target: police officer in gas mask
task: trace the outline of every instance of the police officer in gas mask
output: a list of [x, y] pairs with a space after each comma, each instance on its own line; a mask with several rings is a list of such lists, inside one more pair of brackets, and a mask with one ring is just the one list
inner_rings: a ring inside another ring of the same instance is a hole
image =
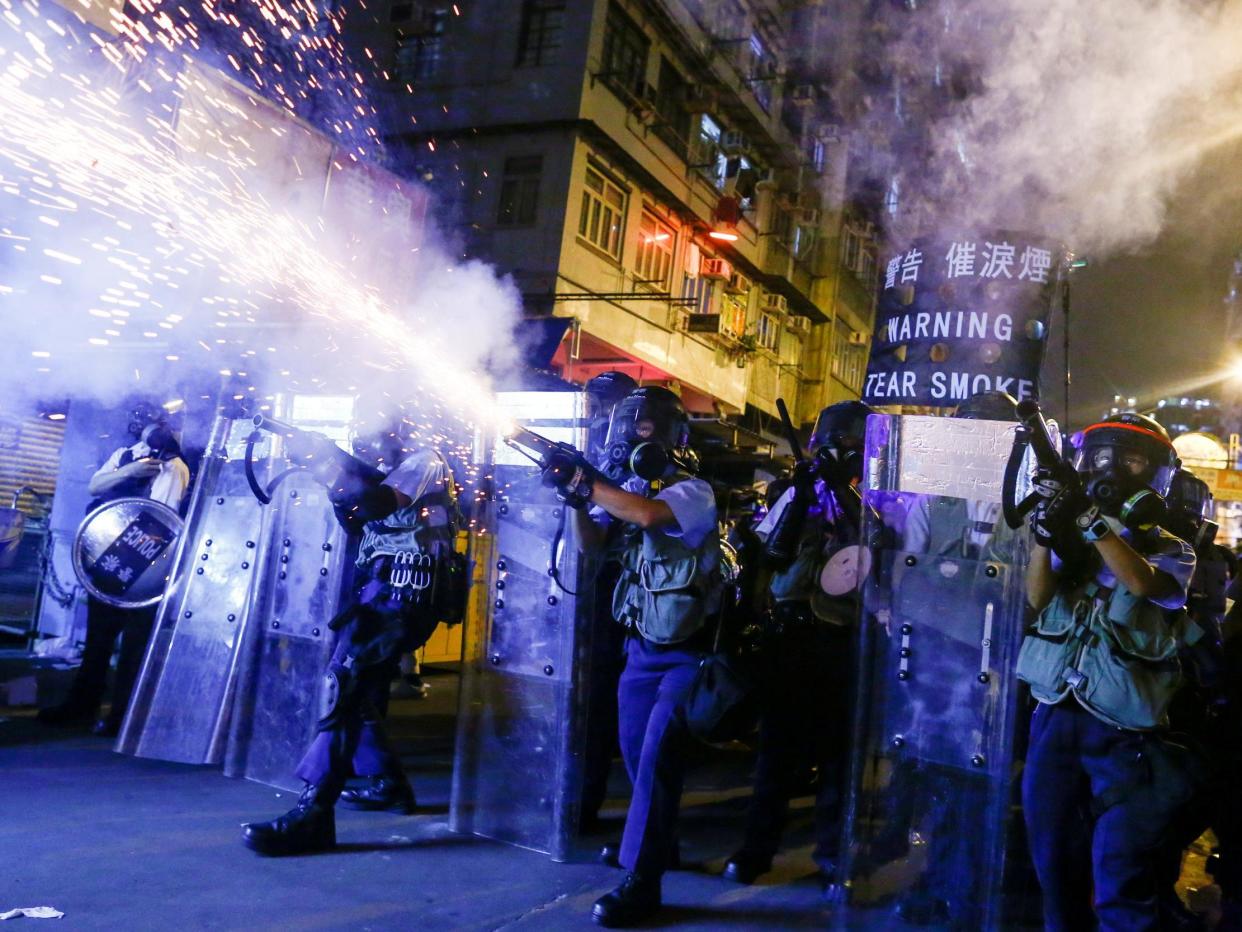
[[1201, 921], [1187, 911], [1173, 888], [1180, 874], [1182, 851], [1210, 826], [1219, 843], [1209, 865], [1222, 892], [1222, 905], [1227, 917], [1217, 928], [1237, 928], [1242, 917], [1242, 826], [1239, 821], [1242, 809], [1236, 798], [1237, 781], [1242, 774], [1242, 719], [1239, 715], [1238, 680], [1225, 653], [1222, 631], [1230, 566], [1226, 551], [1214, 542], [1217, 531], [1212, 494], [1206, 483], [1184, 468], [1175, 473], [1167, 501], [1166, 528], [1193, 546], [1197, 557], [1186, 608], [1197, 629], [1195, 640], [1183, 647], [1181, 658], [1187, 681], [1170, 708], [1171, 727], [1189, 738], [1203, 756], [1204, 786], [1181, 814], [1175, 835], [1169, 842], [1162, 901], [1166, 909], [1168, 927], [1196, 927]]
[[[39, 721], [56, 725], [94, 721], [105, 691], [109, 662], [119, 635], [121, 642], [108, 715], [94, 724], [94, 734], [111, 737], [119, 733], [155, 618], [156, 608], [129, 609], [108, 605], [92, 596], [88, 597], [86, 639], [82, 662], [74, 678], [67, 699], [59, 705], [40, 710]], [[130, 444], [117, 449], [91, 477], [88, 488], [92, 498], [88, 512], [105, 503], [128, 497], [151, 498], [179, 512], [191, 478], [166, 410], [151, 400], [141, 400], [130, 409], [127, 427]]]
[[623, 759], [634, 788], [618, 858], [628, 874], [621, 886], [594, 903], [593, 919], [608, 928], [635, 925], [660, 910], [662, 877], [673, 853], [688, 739], [683, 704], [699, 663], [712, 644], [708, 621], [719, 605], [722, 588], [717, 570], [720, 558], [715, 497], [709, 484], [688, 473], [689, 420], [679, 398], [665, 388], [645, 387], [630, 393], [613, 410], [606, 439], [604, 462], [599, 470], [580, 455], [556, 455], [548, 462], [543, 478], [576, 513], [575, 526], [583, 549], [595, 550], [604, 545], [609, 528], [620, 528], [622, 574], [613, 592], [612, 617], [626, 628], [625, 664], [618, 687], [619, 735]]
[[[623, 543], [619, 525], [613, 525], [608, 534], [606, 542], [597, 555], [598, 561], [592, 568], [595, 598], [592, 629], [590, 677], [583, 768], [583, 784], [579, 827], [587, 834], [599, 827], [599, 812], [606, 798], [608, 777], [617, 744], [617, 687], [624, 659], [625, 630], [613, 621], [611, 613], [612, 594], [621, 571], [620, 557]], [[596, 467], [604, 466], [607, 435], [612, 412], [618, 403], [639, 386], [630, 376], [618, 371], [605, 371], [588, 380], [584, 386], [588, 421], [588, 459]], [[610, 861], [613, 853], [609, 849], [604, 857]]]
[[[274, 820], [244, 825], [243, 844], [262, 855], [294, 855], [329, 849], [335, 845], [334, 807], [338, 802], [351, 808], [412, 813], [416, 798], [399, 759], [387, 739], [383, 723], [389, 684], [397, 672], [401, 655], [422, 647], [440, 621], [458, 621], [464, 604], [464, 568], [453, 551], [459, 518], [453, 474], [443, 456], [435, 449], [409, 444], [400, 417], [393, 417], [387, 427], [363, 432], [353, 445], [359, 456], [345, 469], [321, 451], [326, 438], [290, 442], [290, 457], [318, 461], [339, 522], [350, 534], [359, 534], [354, 600], [328, 624], [337, 638], [323, 683], [317, 733], [295, 771], [305, 784], [296, 807]], [[344, 788], [351, 773], [366, 780], [361, 788]]]
[[725, 864], [724, 877], [748, 885], [770, 869], [785, 826], [790, 799], [817, 774], [814, 858], [826, 883], [835, 877], [842, 797], [845, 787], [850, 701], [855, 663], [853, 643], [858, 613], [857, 589], [860, 543], [860, 497], [856, 487], [861, 479], [866, 418], [875, 410], [860, 402], [848, 401], [829, 406], [819, 413], [810, 441], [811, 458], [795, 465], [791, 484], [755, 529], [764, 542], [763, 559], [769, 574], [770, 617], [756, 776], [743, 845]]
[[1042, 890], [1045, 927], [1051, 931], [1089, 927], [1092, 907], [1100, 929], [1117, 932], [1160, 927], [1158, 855], [1175, 813], [1193, 794], [1193, 779], [1162, 734], [1169, 704], [1181, 681], [1177, 652], [1185, 639], [1182, 610], [1196, 565], [1192, 546], [1157, 526], [1178, 460], [1163, 426], [1148, 417], [1126, 412], [1087, 427], [1080, 435], [1072, 469], [1052, 464], [1039, 468], [1034, 481], [1042, 497], [1030, 519], [1035, 541], [1026, 577], [1028, 603], [1039, 613], [1022, 644], [1016, 671], [1039, 703], [1033, 715], [1022, 791], [1029, 845]]

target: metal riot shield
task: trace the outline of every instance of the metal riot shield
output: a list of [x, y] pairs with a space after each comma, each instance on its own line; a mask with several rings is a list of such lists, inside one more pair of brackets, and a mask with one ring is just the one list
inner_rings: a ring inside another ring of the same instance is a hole
[[[577, 827], [582, 771], [584, 714], [593, 592], [591, 577], [578, 553], [572, 515], [540, 481], [538, 467], [496, 437], [478, 437], [476, 457], [493, 471], [494, 485], [475, 544], [476, 562], [465, 632], [465, 654], [450, 814], [450, 828], [550, 854], [555, 860], [567, 860]], [[582, 394], [562, 392], [502, 392], [498, 403], [512, 419], [550, 438], [585, 449], [586, 435]]]
[[171, 576], [171, 566], [176, 542], [184, 527], [182, 520], [174, 510], [159, 502], [141, 497], [127, 497], [105, 503], [92, 510], [79, 525], [72, 546], [73, 567], [79, 582], [96, 599], [117, 607], [135, 609], [152, 606], [163, 598]]
[[[262, 505], [251, 492], [244, 470], [243, 451], [252, 426], [251, 420], [217, 417], [192, 496], [187, 525], [174, 560], [176, 582], [160, 606], [155, 629], [116, 749], [139, 756], [199, 764], [225, 764], [225, 772], [288, 788], [296, 786], [292, 771], [313, 730], [317, 693], [332, 643], [327, 623], [335, 613], [344, 565], [344, 538], [335, 525], [325, 490], [299, 475], [285, 480], [271, 505]], [[255, 445], [256, 460], [267, 478], [285, 469], [278, 436], [267, 434]]]
[[1026, 530], [1010, 531], [1001, 517], [1001, 489], [1015, 424], [931, 417], [875, 415], [868, 423], [864, 533], [873, 555], [864, 590], [851, 784], [844, 826], [841, 903], [835, 914], [837, 928], [900, 929], [995, 929], [1005, 927], [1002, 892], [1013, 776], [1018, 684], [1013, 670], [1022, 634]]

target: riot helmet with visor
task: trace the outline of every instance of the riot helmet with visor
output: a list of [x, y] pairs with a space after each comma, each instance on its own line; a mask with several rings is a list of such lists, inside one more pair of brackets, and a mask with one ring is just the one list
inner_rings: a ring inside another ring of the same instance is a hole
[[855, 478], [861, 478], [867, 416], [876, 413], [874, 408], [860, 401], [844, 401], [825, 407], [818, 416], [813, 429], [809, 444], [811, 454], [822, 463], [832, 460], [844, 468], [849, 475]]
[[1162, 498], [1167, 495], [1179, 461], [1165, 428], [1150, 417], [1128, 412], [1111, 416], [1084, 429], [1078, 436], [1078, 444], [1073, 461], [1075, 469], [1086, 479], [1088, 494], [1106, 514], [1121, 518], [1124, 507], [1145, 491], [1152, 491]]

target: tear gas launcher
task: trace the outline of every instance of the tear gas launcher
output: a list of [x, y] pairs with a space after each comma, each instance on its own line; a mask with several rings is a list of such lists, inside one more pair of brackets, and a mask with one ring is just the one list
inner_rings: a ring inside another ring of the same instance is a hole
[[[245, 453], [245, 474], [252, 492], [261, 503], [268, 505], [277, 486], [289, 476], [299, 471], [312, 471], [328, 485], [340, 485], [342, 477], [353, 481], [349, 484], [380, 485], [385, 477], [383, 473], [346, 452], [325, 436], [261, 414], [255, 414], [252, 419], [255, 430], [247, 437]], [[253, 452], [255, 444], [261, 439], [262, 431], [285, 438], [285, 453], [293, 465], [277, 474], [265, 489], [258, 481], [253, 469]]]

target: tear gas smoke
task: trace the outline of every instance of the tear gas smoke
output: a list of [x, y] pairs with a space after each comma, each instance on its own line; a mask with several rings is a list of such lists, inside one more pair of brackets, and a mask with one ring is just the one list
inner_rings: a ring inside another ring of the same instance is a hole
[[[875, 175], [902, 178], [902, 195], [914, 190], [923, 210], [900, 206], [914, 228], [1026, 229], [1054, 236], [1095, 258], [1145, 245], [1161, 231], [1169, 196], [1206, 153], [1242, 138], [1242, 57], [1237, 54], [1237, 37], [1242, 34], [1242, 2], [1183, 0], [1024, 3], [1019, 0], [950, 0], [936, 3], [881, 4], [874, 20], [846, 22], [838, 28], [872, 30], [872, 40], [855, 52], [854, 66], [837, 74], [838, 97], [871, 100], [868, 128], [879, 132], [871, 143], [879, 152]], [[911, 147], [910, 137], [926, 133]]]
[[[482, 263], [454, 261], [428, 219], [427, 193], [357, 159], [359, 145], [315, 133], [289, 113], [255, 98], [211, 69], [178, 55], [148, 56], [144, 67], [123, 84], [116, 67], [133, 56], [139, 27], [131, 22], [127, 38], [88, 60], [37, 5], [0, 0], [0, 120], [6, 128], [0, 151], [0, 396], [85, 395], [111, 401], [126, 389], [159, 387], [193, 368], [268, 380], [265, 384], [330, 387], [337, 392], [380, 386], [396, 396], [436, 396], [461, 415], [476, 421], [492, 418], [492, 397], [483, 368], [502, 369], [512, 358], [512, 329], [520, 303], [515, 288]], [[372, 137], [360, 104], [350, 124], [352, 139]], [[147, 38], [158, 50], [176, 46], [169, 32]], [[353, 82], [328, 90], [352, 101], [360, 88]], [[283, 89], [285, 103], [294, 104], [301, 88]], [[262, 60], [264, 48], [242, 43]]]

